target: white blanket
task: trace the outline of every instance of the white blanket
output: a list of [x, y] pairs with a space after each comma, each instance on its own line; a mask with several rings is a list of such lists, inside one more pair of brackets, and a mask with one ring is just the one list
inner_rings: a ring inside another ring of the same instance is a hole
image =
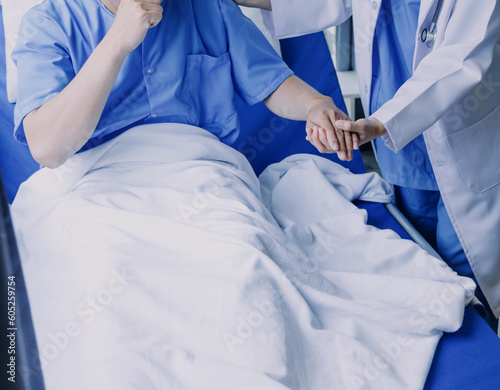
[[395, 233], [366, 226], [366, 214], [344, 198], [390, 199], [390, 189], [375, 175], [353, 175], [340, 166], [321, 158], [298, 155], [268, 169], [261, 177], [262, 187], [245, 158], [204, 130], [184, 125], [156, 125], [137, 127], [102, 146], [75, 156], [57, 170], [43, 169], [23, 184], [12, 207], [46, 383], [48, 390], [173, 389], [255, 390], [292, 389], [422, 389], [441, 331], [454, 331], [461, 326], [464, 307], [473, 294], [474, 282], [458, 275], [407, 240], [401, 240]]

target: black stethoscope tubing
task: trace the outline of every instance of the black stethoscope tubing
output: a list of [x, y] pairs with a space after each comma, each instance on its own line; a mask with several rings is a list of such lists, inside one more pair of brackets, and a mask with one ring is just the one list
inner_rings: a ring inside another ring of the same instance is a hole
[[441, 12], [444, 0], [438, 0], [438, 3], [429, 29], [425, 29], [422, 31], [421, 38], [422, 42], [426, 43], [429, 48], [433, 47], [436, 39], [437, 31], [437, 22]]

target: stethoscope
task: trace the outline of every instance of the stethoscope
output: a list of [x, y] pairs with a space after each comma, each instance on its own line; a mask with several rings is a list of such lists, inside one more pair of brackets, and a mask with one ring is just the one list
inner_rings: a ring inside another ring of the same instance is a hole
[[444, 0], [439, 0], [437, 6], [435, 13], [433, 17], [431, 25], [429, 29], [425, 29], [422, 31], [421, 38], [422, 42], [426, 43], [427, 47], [431, 48], [433, 47], [436, 40], [437, 32], [437, 23], [439, 16], [440, 15], [443, 3]]

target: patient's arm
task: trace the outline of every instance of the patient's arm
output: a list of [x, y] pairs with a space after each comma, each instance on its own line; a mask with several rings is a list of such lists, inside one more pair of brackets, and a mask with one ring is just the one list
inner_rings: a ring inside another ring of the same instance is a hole
[[55, 168], [62, 164], [85, 144], [89, 140], [99, 121], [115, 80], [127, 55], [139, 45], [145, 37], [148, 29], [157, 25], [161, 21], [163, 9], [160, 5], [161, 0], [121, 0], [118, 10], [110, 2], [109, 7], [112, 12], [116, 12], [116, 18], [108, 33], [94, 51], [80, 71], [64, 90], [43, 105], [26, 116], [23, 121], [26, 137], [32, 154], [39, 163], [50, 168]]
[[332, 99], [319, 93], [313, 88], [295, 76], [291, 76], [274, 92], [270, 96], [263, 101], [269, 109], [276, 114], [283, 117], [294, 120], [302, 120], [307, 121], [306, 125], [307, 139], [322, 153], [331, 153], [338, 152], [338, 157], [342, 160], [351, 160], [353, 156], [352, 149], [357, 149], [359, 145], [359, 140], [356, 133], [345, 132], [333, 125], [338, 120], [349, 121], [348, 116], [336, 107]]
[[235, 3], [239, 5], [250, 7], [259, 8], [266, 10], [272, 10], [271, 0], [234, 0]]

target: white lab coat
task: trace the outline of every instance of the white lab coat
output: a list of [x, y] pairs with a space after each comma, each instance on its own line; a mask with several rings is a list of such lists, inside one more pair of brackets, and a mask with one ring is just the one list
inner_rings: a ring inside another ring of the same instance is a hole
[[[437, 5], [437, 0], [421, 0], [414, 61], [414, 74], [400, 89], [394, 98], [372, 115], [385, 124], [389, 134], [384, 138], [388, 147], [397, 152], [422, 132], [443, 200], [472, 268], [483, 291], [496, 316], [500, 316], [500, 45], [500, 2], [496, 0], [445, 0], [438, 22], [437, 40], [432, 50], [420, 39], [422, 30], [429, 27]], [[356, 62], [362, 102], [366, 113], [369, 107], [372, 72], [371, 51], [376, 23], [380, 9], [380, 0], [272, 0], [273, 12], [262, 11], [266, 25], [276, 38], [290, 37], [322, 30], [333, 25], [338, 25], [353, 14]]]

